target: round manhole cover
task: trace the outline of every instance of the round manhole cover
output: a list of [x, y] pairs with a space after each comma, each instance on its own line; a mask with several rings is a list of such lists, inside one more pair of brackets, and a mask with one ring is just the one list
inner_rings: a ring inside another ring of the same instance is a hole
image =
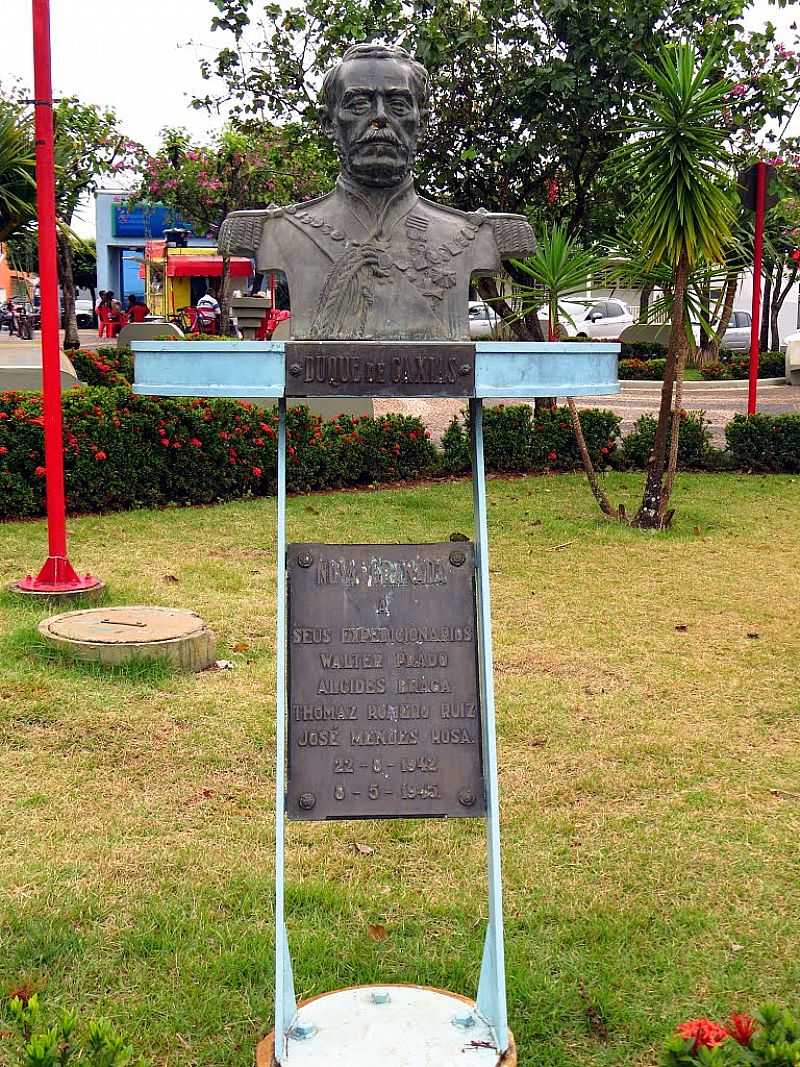
[[198, 614], [189, 610], [146, 606], [125, 606], [100, 608], [63, 613], [44, 620], [39, 627], [40, 633], [51, 643], [82, 658], [113, 665], [135, 658], [165, 658], [188, 670], [200, 670], [214, 662], [214, 636]]

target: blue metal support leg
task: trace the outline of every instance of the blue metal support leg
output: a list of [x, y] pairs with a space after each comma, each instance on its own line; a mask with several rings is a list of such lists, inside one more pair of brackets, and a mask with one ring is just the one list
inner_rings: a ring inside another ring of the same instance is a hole
[[504, 948], [496, 730], [494, 696], [488, 535], [483, 435], [483, 407], [481, 399], [470, 399], [473, 491], [477, 577], [478, 637], [482, 713], [483, 755], [486, 798], [488, 898], [489, 906], [487, 928], [477, 996], [478, 1011], [493, 1028], [498, 1049], [504, 1053], [508, 1046], [507, 1009]]
[[277, 502], [277, 555], [276, 559], [277, 593], [276, 628], [276, 772], [275, 803], [275, 1059], [280, 1065], [286, 1061], [287, 1036], [297, 1010], [290, 953], [285, 922], [285, 786], [286, 764], [286, 503], [286, 400], [280, 397], [279, 403]]

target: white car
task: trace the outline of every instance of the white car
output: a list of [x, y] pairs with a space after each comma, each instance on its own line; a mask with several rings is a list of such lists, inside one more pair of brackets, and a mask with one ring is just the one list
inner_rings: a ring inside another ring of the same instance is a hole
[[[605, 298], [593, 300], [587, 304], [574, 301], [562, 301], [560, 305], [561, 311], [559, 317], [560, 325], [568, 337], [584, 337], [603, 340], [617, 340], [624, 329], [635, 321], [630, 309], [623, 301], [617, 298]], [[547, 308], [539, 310], [538, 318], [546, 325], [548, 318]]]
[[75, 308], [77, 324], [79, 328], [90, 329], [94, 326], [94, 317], [92, 301], [90, 299], [78, 298], [75, 302]]
[[468, 305], [470, 339], [490, 339], [495, 337], [497, 330], [501, 323], [500, 317], [495, 310], [483, 301], [470, 301]]
[[723, 334], [720, 347], [734, 351], [749, 351], [751, 336], [751, 315], [749, 311], [733, 310], [727, 331]]

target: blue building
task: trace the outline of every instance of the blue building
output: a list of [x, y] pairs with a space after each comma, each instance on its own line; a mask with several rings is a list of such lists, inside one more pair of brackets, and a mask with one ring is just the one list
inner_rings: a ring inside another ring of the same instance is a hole
[[122, 299], [131, 293], [144, 297], [144, 279], [140, 276], [146, 242], [152, 239], [162, 239], [165, 229], [178, 227], [189, 230], [189, 245], [209, 245], [209, 239], [192, 235], [190, 225], [180, 218], [174, 210], [161, 204], [142, 203], [132, 208], [127, 205], [128, 194], [123, 191], [100, 190], [96, 195], [97, 290], [112, 290], [117, 298]]

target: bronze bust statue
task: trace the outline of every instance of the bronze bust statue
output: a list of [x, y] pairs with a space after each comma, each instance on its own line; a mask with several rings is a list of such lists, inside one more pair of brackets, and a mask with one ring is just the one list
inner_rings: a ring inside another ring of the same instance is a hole
[[324, 130], [333, 138], [342, 167], [334, 190], [317, 199], [291, 206], [232, 212], [223, 223], [218, 242], [222, 253], [254, 256], [259, 271], [282, 270], [287, 276], [292, 310], [291, 329], [293, 339], [340, 340], [469, 340], [468, 299], [470, 276], [498, 272], [503, 258], [528, 255], [534, 242], [525, 216], [477, 211], [466, 213], [419, 197], [414, 187], [412, 171], [418, 137], [430, 112], [428, 72], [401, 47], [361, 43], [350, 48], [323, 79], [320, 114]]

